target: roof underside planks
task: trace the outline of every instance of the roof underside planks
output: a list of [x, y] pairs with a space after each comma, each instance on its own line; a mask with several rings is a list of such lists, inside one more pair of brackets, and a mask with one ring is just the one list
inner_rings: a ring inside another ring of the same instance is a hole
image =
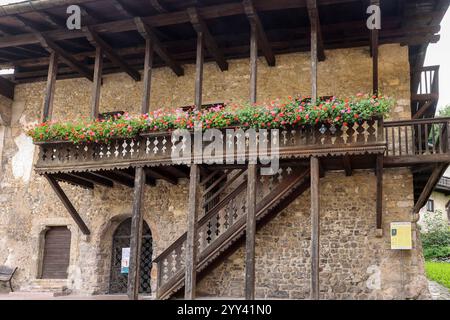
[[[134, 17], [141, 16], [143, 22], [151, 26], [156, 37], [172, 60], [180, 64], [195, 62], [196, 32], [189, 14], [189, 8], [196, 7], [197, 11], [215, 42], [217, 48], [216, 52], [206, 52], [206, 61], [217, 61], [218, 50], [225, 60], [249, 57], [250, 26], [243, 1], [223, 0], [182, 1], [176, 0], [143, 1], [137, 0], [101, 0], [87, 1], [77, 0], [69, 3], [81, 5], [83, 14], [82, 19], [83, 26], [90, 25], [130, 68], [141, 70], [144, 64], [145, 41], [137, 29]], [[0, 12], [0, 65], [17, 67], [13, 82], [22, 83], [46, 80], [49, 58], [35, 33], [30, 32], [30, 26], [50, 39], [88, 69], [92, 69], [95, 61], [95, 49], [83, 30], [68, 31], [65, 27], [67, 1], [59, 0], [52, 6], [46, 1], [36, 1], [42, 5], [35, 10], [20, 4], [6, 6]], [[428, 44], [439, 40], [439, 25], [449, 5], [449, 0], [393, 0], [382, 2], [382, 29], [380, 33], [380, 43], [399, 43], [410, 46], [411, 59], [412, 63], [421, 64], [420, 54]], [[253, 0], [253, 6], [257, 13], [269, 44], [274, 54], [308, 51], [310, 47], [310, 25], [307, 1], [291, 0]], [[366, 0], [318, 0], [318, 10], [324, 49], [369, 46], [370, 34], [366, 26]], [[79, 72], [61, 62], [58, 79], [80, 77]], [[120, 72], [124, 69], [106, 59], [104, 66], [104, 74]], [[167, 56], [164, 60], [155, 55], [154, 67], [166, 66]], [[259, 55], [265, 55], [262, 49]]]

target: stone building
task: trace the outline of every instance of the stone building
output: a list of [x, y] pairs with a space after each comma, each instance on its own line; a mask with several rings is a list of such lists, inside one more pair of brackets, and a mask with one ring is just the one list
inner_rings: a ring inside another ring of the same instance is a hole
[[[138, 1], [95, 0], [41, 0], [39, 6], [28, 7], [27, 2], [3, 7], [0, 11], [0, 66], [15, 69], [14, 74], [0, 78], [0, 264], [19, 268], [12, 281], [16, 291], [48, 291], [69, 294], [127, 294], [134, 298], [138, 286], [142, 293], [169, 299], [186, 287], [198, 296], [303, 299], [429, 299], [420, 238], [416, 228], [419, 213], [450, 160], [448, 141], [448, 119], [433, 120], [438, 96], [438, 67], [422, 66], [428, 43], [438, 41], [439, 24], [448, 7], [446, 0], [381, 1], [382, 30], [367, 30], [365, 1], [205, 1], [195, 10], [192, 1], [154, 1], [145, 5]], [[134, 140], [121, 140], [120, 145], [97, 144], [79, 147], [65, 143], [35, 145], [25, 132], [44, 118], [60, 121], [122, 111], [135, 114], [168, 106], [175, 107], [249, 101], [268, 101], [287, 96], [346, 97], [360, 93], [380, 92], [396, 100], [389, 116], [374, 127], [368, 122], [355, 130], [355, 141], [336, 146], [337, 135], [322, 143], [291, 146], [281, 157], [282, 170], [274, 178], [255, 176], [250, 165], [228, 168], [200, 166], [169, 164], [162, 154], [163, 137], [138, 137], [140, 155], [136, 159]], [[412, 222], [412, 250], [391, 250], [391, 222]], [[68, 2], [81, 6], [83, 30], [64, 29]], [[122, 269], [123, 248], [131, 248], [129, 277]], [[195, 195], [204, 191], [203, 200], [215, 203], [201, 214]], [[439, 141], [427, 142], [432, 125], [441, 128]], [[195, 246], [188, 246], [197, 231], [199, 243], [198, 261], [192, 258]], [[255, 211], [258, 228], [255, 234], [249, 225], [249, 209]], [[140, 272], [134, 259], [142, 242]], [[256, 206], [249, 191], [256, 187]], [[251, 262], [252, 255], [255, 263], [253, 283]], [[198, 228], [190, 223], [199, 215]], [[201, 177], [202, 184], [189, 183]], [[150, 59], [154, 51], [153, 68]]]

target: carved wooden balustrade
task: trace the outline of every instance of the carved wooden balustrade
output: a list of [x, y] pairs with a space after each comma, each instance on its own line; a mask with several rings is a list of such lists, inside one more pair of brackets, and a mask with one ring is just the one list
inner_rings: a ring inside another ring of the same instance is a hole
[[[219, 199], [218, 204], [199, 219], [198, 246], [198, 273], [203, 270], [216, 258], [244, 234], [246, 226], [246, 194], [247, 181], [246, 170], [235, 170], [228, 175], [228, 182], [222, 187], [225, 191], [216, 195]], [[309, 170], [287, 167], [282, 167], [275, 176], [259, 176], [260, 181], [257, 185], [257, 221], [261, 220], [284, 199], [288, 197], [302, 187], [306, 190], [309, 185]], [[187, 234], [185, 233], [154, 260], [158, 267], [158, 288], [157, 295], [159, 299], [166, 299], [184, 286], [185, 259], [185, 246]], [[205, 200], [202, 206], [206, 206]]]
[[428, 119], [405, 121], [387, 122], [384, 124], [385, 130], [385, 135], [387, 143], [386, 156], [388, 162], [395, 161], [414, 161], [415, 158], [418, 161], [439, 161], [448, 159], [450, 152], [450, 118], [437, 118], [433, 119]]
[[[55, 142], [37, 143], [40, 148], [39, 158], [36, 165], [36, 172], [41, 173], [49, 173], [119, 169], [137, 166], [149, 166], [172, 165], [172, 152], [177, 145], [185, 143], [187, 148], [187, 142], [173, 138], [169, 132], [144, 134], [134, 138], [122, 139], [117, 139], [108, 143], [86, 143], [74, 144], [70, 142]], [[324, 125], [313, 127], [274, 130], [266, 134], [260, 134], [259, 145], [265, 144], [270, 155], [274, 146], [279, 144], [279, 155], [281, 159], [292, 158], [306, 158], [312, 156], [342, 155], [347, 154], [383, 153], [385, 148], [385, 141], [383, 135], [383, 122], [380, 118], [375, 120], [358, 123], [348, 127], [344, 126]], [[236, 153], [234, 157], [239, 158], [238, 150], [244, 147], [247, 157], [249, 152], [247, 136], [244, 142], [225, 130], [221, 130], [224, 144], [223, 157], [227, 154], [226, 145], [233, 145]], [[193, 159], [189, 157], [185, 157], [179, 162], [189, 164]], [[205, 148], [210, 142], [203, 142]], [[236, 135], [243, 134], [237, 131]]]

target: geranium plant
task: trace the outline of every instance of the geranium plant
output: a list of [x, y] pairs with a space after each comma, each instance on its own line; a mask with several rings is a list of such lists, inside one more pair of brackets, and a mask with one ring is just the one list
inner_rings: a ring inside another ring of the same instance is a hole
[[359, 121], [364, 121], [387, 115], [393, 103], [391, 99], [380, 96], [359, 95], [345, 99], [332, 98], [320, 100], [313, 104], [309, 98], [296, 98], [278, 99], [269, 103], [259, 104], [233, 104], [219, 105], [206, 110], [184, 111], [180, 110], [170, 111], [159, 110], [132, 118], [129, 114], [115, 116], [104, 120], [49, 121], [40, 124], [28, 131], [28, 135], [32, 137], [35, 142], [68, 141], [75, 143], [86, 142], [105, 142], [117, 138], [129, 138], [134, 137], [141, 133], [164, 131], [170, 131], [178, 129], [193, 129], [196, 124], [201, 123], [203, 129], [238, 127], [242, 128], [269, 129], [297, 127], [326, 124], [343, 125], [349, 125]]

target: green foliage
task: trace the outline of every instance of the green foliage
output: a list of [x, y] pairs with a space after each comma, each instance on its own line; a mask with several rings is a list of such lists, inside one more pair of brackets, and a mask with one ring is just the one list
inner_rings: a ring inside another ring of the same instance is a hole
[[450, 117], [450, 105], [445, 106], [443, 109], [442, 108], [439, 112], [439, 117]]
[[108, 141], [115, 138], [130, 138], [144, 132], [169, 131], [179, 129], [193, 129], [199, 122], [203, 129], [235, 127], [243, 128], [268, 129], [288, 128], [321, 124], [336, 125], [350, 125], [356, 122], [369, 120], [387, 115], [393, 103], [391, 99], [359, 94], [358, 96], [345, 99], [332, 98], [314, 103], [311, 103], [310, 99], [295, 99], [291, 97], [284, 100], [276, 100], [266, 104], [248, 104], [244, 105], [230, 104], [223, 106], [217, 106], [203, 111], [186, 112], [181, 110], [171, 111], [158, 110], [151, 113], [132, 118], [128, 114], [115, 116], [104, 120], [93, 121], [84, 119], [64, 122], [45, 122], [29, 130], [28, 135], [32, 137], [35, 142], [56, 141], [69, 141], [75, 143]]
[[424, 231], [421, 236], [423, 245], [425, 259], [430, 260], [441, 259], [450, 257], [450, 230], [447, 223], [443, 217], [442, 212], [437, 211], [432, 213], [427, 213], [424, 218]]
[[426, 262], [426, 266], [425, 264], [426, 269], [427, 277], [432, 280], [437, 282], [446, 287], [450, 289], [450, 263], [438, 262]]

